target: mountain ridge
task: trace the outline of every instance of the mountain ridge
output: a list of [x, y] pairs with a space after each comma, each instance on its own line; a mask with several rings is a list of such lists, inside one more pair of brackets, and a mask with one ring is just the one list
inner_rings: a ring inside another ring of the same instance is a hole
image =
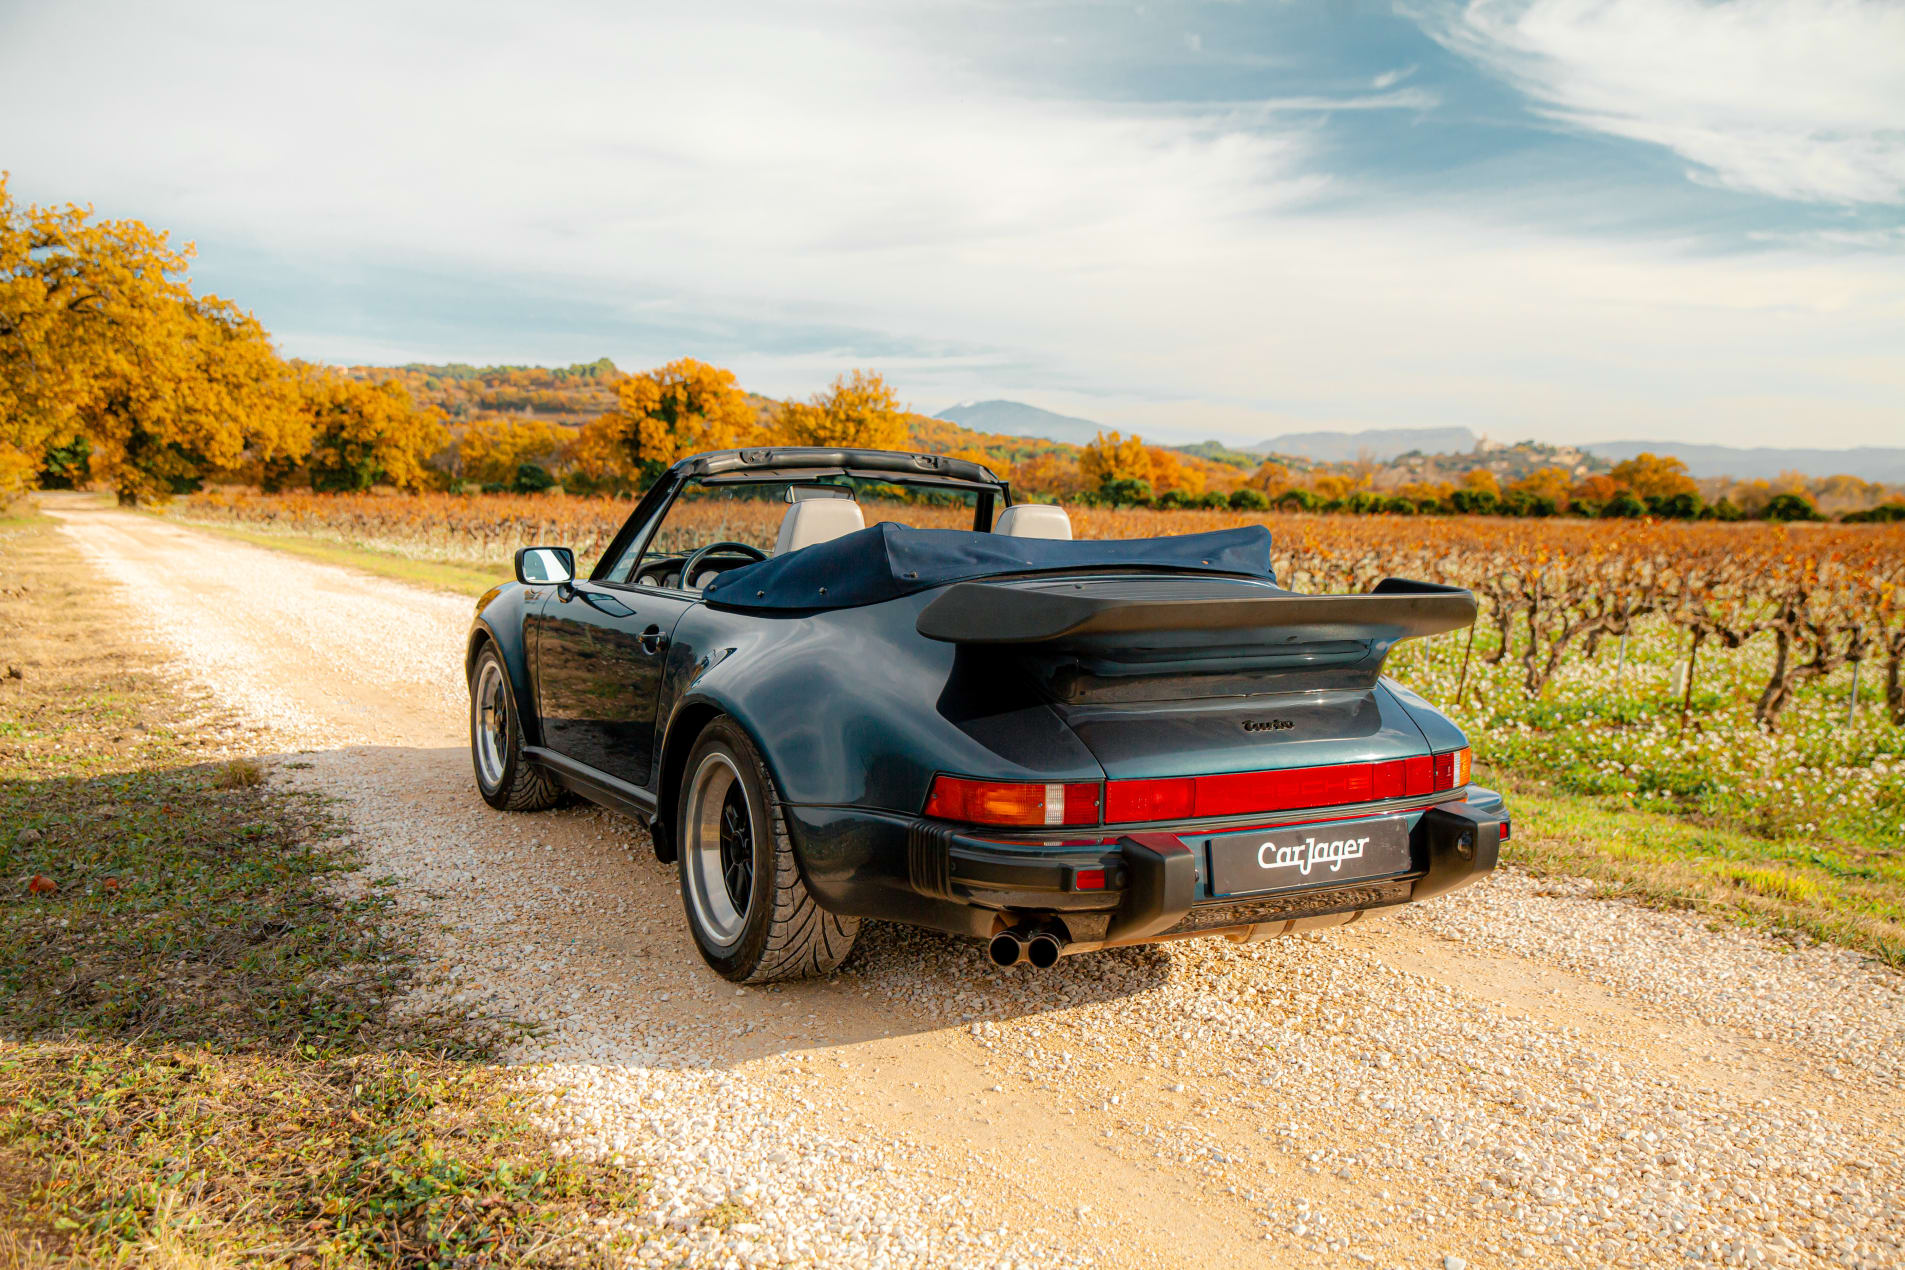
[[[1659, 440], [1620, 440], [1559, 447], [1615, 463], [1645, 452], [1681, 458], [1694, 478], [1729, 477], [1741, 480], [1770, 479], [1792, 470], [1813, 478], [1847, 474], [1885, 483], [1905, 483], [1905, 447], [1867, 446], [1842, 448], [1739, 447]], [[1220, 447], [1233, 454], [1297, 457], [1320, 463], [1352, 462], [1365, 456], [1386, 463], [1408, 452], [1445, 455], [1474, 453], [1484, 440], [1467, 427], [1370, 429], [1353, 432], [1322, 430], [1283, 434], [1260, 441]], [[983, 432], [1085, 445], [1111, 426], [1004, 398], [959, 402], [930, 416]], [[1197, 454], [1199, 445], [1155, 441], [1151, 443]]]
[[1842, 449], [1818, 448], [1746, 447], [1677, 442], [1629, 440], [1581, 444], [1578, 449], [1613, 462], [1621, 462], [1643, 452], [1680, 458], [1693, 478], [1725, 476], [1740, 480], [1770, 479], [1792, 470], [1812, 478], [1848, 474], [1870, 481], [1889, 483], [1905, 482], [1905, 447], [1865, 446]]

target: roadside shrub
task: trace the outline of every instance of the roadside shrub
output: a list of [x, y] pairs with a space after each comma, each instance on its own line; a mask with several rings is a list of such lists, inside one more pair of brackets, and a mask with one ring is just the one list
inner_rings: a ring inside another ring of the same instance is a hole
[[1636, 519], [1648, 515], [1648, 506], [1631, 492], [1622, 491], [1601, 507], [1599, 514], [1602, 518], [1619, 519]]
[[1905, 521], [1905, 501], [1893, 501], [1868, 509], [1847, 513], [1841, 518], [1844, 523], [1873, 523], [1878, 524]]
[[1777, 495], [1770, 501], [1762, 514], [1765, 520], [1778, 522], [1809, 521], [1820, 521], [1824, 519], [1810, 500], [1798, 494], [1789, 492]]
[[1113, 506], [1147, 505], [1153, 500], [1152, 487], [1149, 481], [1132, 478], [1119, 478], [1107, 482], [1102, 486], [1100, 492], [1105, 501]]
[[1247, 487], [1235, 490], [1229, 497], [1228, 504], [1230, 509], [1240, 511], [1263, 511], [1269, 508], [1269, 500], [1262, 491]]
[[1696, 492], [1682, 492], [1666, 498], [1650, 498], [1646, 500], [1649, 512], [1657, 517], [1688, 520], [1700, 518], [1705, 509], [1704, 501]]
[[526, 462], [518, 465], [511, 487], [511, 492], [526, 494], [541, 493], [549, 490], [557, 483], [554, 477], [544, 466], [531, 462]]

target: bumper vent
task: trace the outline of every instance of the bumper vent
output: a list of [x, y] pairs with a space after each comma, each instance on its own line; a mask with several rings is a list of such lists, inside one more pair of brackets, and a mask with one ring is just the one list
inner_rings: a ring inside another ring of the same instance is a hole
[[930, 897], [941, 899], [952, 899], [950, 879], [950, 847], [955, 835], [951, 826], [931, 822], [915, 821], [908, 830], [908, 864], [909, 878], [915, 890]]

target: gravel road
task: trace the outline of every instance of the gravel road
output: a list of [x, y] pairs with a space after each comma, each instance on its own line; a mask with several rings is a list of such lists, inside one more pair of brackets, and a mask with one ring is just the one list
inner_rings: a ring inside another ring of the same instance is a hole
[[440, 920], [438, 993], [472, 1014], [533, 1023], [512, 1051], [548, 1092], [544, 1111], [563, 1151], [622, 1161], [656, 1179], [645, 1208], [619, 1217], [646, 1264], [1253, 1266], [1905, 1265], [1905, 981], [1844, 951], [1804, 949], [1506, 874], [1400, 918], [1258, 946], [1210, 940], [1071, 958], [1049, 973], [989, 968], [976, 946], [874, 923], [846, 969], [827, 982], [741, 992], [703, 968], [686, 936], [672, 869], [657, 864], [638, 824], [594, 809], [507, 816], [481, 803], [468, 772], [461, 656], [471, 603], [72, 500], [50, 505], [84, 557], [176, 654], [179, 666], [253, 721], [261, 753], [297, 754], [279, 774], [338, 795], [375, 872], [398, 876], [407, 904]]

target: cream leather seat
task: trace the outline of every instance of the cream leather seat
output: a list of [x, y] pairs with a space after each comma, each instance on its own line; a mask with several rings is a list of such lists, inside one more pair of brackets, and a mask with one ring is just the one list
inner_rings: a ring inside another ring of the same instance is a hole
[[1068, 514], [1059, 505], [1015, 504], [1005, 509], [993, 527], [993, 533], [1017, 537], [1071, 540], [1073, 536]]
[[865, 528], [864, 514], [856, 501], [842, 498], [813, 498], [797, 501], [790, 505], [779, 528], [774, 554], [780, 555], [845, 535]]

